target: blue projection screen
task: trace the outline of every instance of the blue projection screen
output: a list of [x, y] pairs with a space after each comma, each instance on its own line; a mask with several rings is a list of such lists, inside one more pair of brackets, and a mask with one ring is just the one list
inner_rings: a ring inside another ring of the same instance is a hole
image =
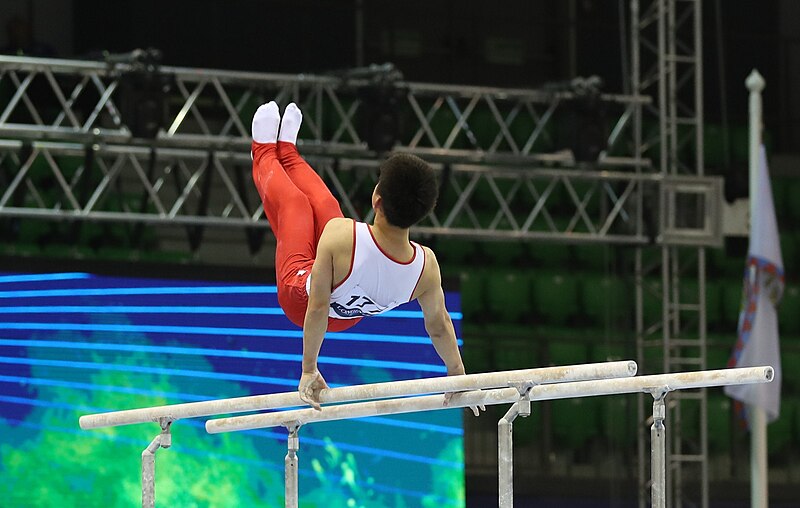
[[[301, 330], [288, 322], [277, 305], [275, 287], [263, 284], [119, 277], [79, 273], [0, 273], [0, 494], [5, 506], [45, 507], [132, 506], [140, 503], [140, 453], [161, 429], [154, 423], [85, 431], [78, 428], [78, 416], [87, 413], [296, 390], [303, 344]], [[465, 506], [462, 410], [451, 410], [313, 424], [300, 429], [300, 505], [312, 507], [461, 507]], [[156, 497], [160, 506], [283, 506], [283, 483], [286, 431], [272, 429], [210, 436], [205, 433], [202, 418], [175, 422], [172, 448], [157, 452]], [[419, 307], [413, 302], [379, 317], [368, 318], [347, 332], [327, 334], [320, 358], [320, 369], [331, 386], [358, 384], [444, 375], [446, 371], [426, 335]], [[447, 302], [460, 336], [460, 319], [458, 294], [447, 293]]]

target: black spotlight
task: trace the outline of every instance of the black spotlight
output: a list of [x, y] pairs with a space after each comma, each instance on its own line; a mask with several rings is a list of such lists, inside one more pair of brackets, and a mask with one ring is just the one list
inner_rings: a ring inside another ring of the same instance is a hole
[[123, 63], [128, 65], [128, 69], [124, 70], [120, 76], [119, 83], [119, 99], [120, 113], [125, 124], [136, 138], [155, 139], [160, 129], [166, 125], [167, 109], [166, 98], [173, 85], [173, 77], [162, 74], [159, 68], [162, 56], [161, 52], [156, 49], [150, 48], [146, 50], [138, 49], [128, 53], [112, 55], [107, 54], [105, 59], [107, 63], [112, 64]]
[[581, 163], [596, 163], [601, 153], [607, 148], [608, 130], [606, 120], [606, 105], [601, 98], [602, 79], [597, 76], [592, 76], [588, 78], [576, 78], [568, 82], [550, 84], [544, 87], [550, 92], [569, 92], [570, 96], [562, 101], [559, 109], [563, 112], [564, 121], [560, 125], [558, 137], [560, 148], [567, 148], [572, 151], [575, 161]]
[[366, 140], [369, 149], [378, 152], [384, 152], [389, 151], [393, 148], [400, 136], [400, 117], [398, 113], [398, 108], [405, 92], [391, 85], [381, 84], [376, 86], [366, 87], [360, 90], [360, 95], [363, 101], [365, 110], [363, 115], [360, 129], [362, 138]]
[[378, 152], [390, 151], [399, 139], [401, 131], [401, 122], [399, 112], [399, 108], [407, 92], [402, 83], [403, 75], [392, 63], [386, 63], [381, 65], [373, 64], [369, 66], [350, 69], [336, 73], [345, 81], [347, 86], [353, 86], [362, 104], [362, 109], [359, 115], [356, 127], [361, 138], [366, 141], [369, 149]]

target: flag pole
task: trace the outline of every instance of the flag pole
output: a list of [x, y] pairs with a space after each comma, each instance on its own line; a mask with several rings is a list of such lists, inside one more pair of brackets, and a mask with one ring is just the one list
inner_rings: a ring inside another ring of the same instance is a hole
[[[767, 418], [763, 408], [751, 404], [747, 406], [751, 436], [751, 508], [768, 508], [767, 441]], [[757, 198], [759, 155], [760, 148], [762, 141], [762, 100], [761, 93], [765, 85], [765, 81], [758, 71], [754, 69], [747, 78], [745, 83], [749, 91], [749, 181], [750, 203], [750, 225], [752, 229], [758, 205]]]

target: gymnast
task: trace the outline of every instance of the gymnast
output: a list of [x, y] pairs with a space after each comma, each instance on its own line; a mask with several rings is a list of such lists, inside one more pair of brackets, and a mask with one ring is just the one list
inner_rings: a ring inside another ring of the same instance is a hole
[[[465, 374], [452, 322], [446, 309], [439, 266], [432, 250], [409, 240], [409, 228], [427, 215], [435, 205], [438, 192], [434, 170], [420, 158], [407, 154], [393, 154], [381, 164], [379, 179], [371, 197], [376, 216], [372, 225], [345, 218], [338, 202], [318, 175], [298, 153], [296, 142], [303, 115], [294, 103], [288, 104], [281, 118], [276, 102], [259, 106], [253, 118], [252, 133], [253, 178], [277, 241], [275, 261], [279, 303], [289, 320], [303, 328], [303, 350], [302, 373], [298, 388], [301, 399], [320, 411], [319, 392], [328, 387], [316, 363], [326, 331], [341, 331], [352, 327], [364, 317], [379, 314], [416, 298], [423, 312], [425, 328], [449, 375]], [[445, 394], [445, 405], [455, 395]]]

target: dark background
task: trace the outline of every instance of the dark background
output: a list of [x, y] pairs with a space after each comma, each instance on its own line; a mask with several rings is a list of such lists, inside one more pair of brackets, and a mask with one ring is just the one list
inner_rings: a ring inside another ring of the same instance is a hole
[[[629, 58], [629, 0], [513, 0], [500, 3], [471, 0], [406, 1], [370, 0], [298, 0], [290, 2], [255, 0], [189, 0], [118, 2], [99, 0], [0, 0], [0, 20], [8, 29], [9, 21], [29, 20], [35, 40], [58, 57], [96, 58], [101, 51], [120, 52], [149, 47], [161, 49], [167, 65], [283, 73], [320, 73], [372, 63], [394, 62], [409, 81], [533, 88], [549, 82], [596, 74], [605, 79], [607, 92], [624, 92]], [[766, 79], [765, 120], [772, 152], [800, 153], [800, 98], [793, 91], [800, 88], [800, 2], [789, 0], [707, 0], [703, 2], [705, 123], [720, 124], [724, 109], [731, 125], [746, 125], [747, 95], [743, 79], [756, 66]], [[0, 35], [0, 48], [9, 46], [8, 31]], [[356, 35], [360, 12], [363, 37]]]

